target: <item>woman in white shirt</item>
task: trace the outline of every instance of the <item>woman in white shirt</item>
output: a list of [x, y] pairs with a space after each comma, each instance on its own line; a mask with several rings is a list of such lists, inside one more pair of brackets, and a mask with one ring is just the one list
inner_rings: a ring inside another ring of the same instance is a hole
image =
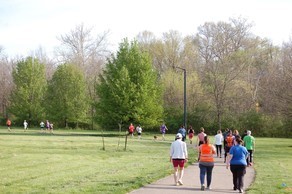
[[224, 140], [221, 130], [218, 130], [217, 133], [217, 135], [215, 135], [215, 142], [217, 157], [220, 157], [221, 159], [222, 153], [221, 155], [222, 151], [222, 143]]
[[183, 136], [181, 135], [183, 134], [178, 133], [176, 136], [176, 140], [173, 142], [172, 142], [170, 150], [170, 162], [174, 163], [173, 164], [174, 170], [174, 177], [175, 185], [183, 185], [182, 178], [183, 178], [184, 170], [184, 165], [187, 161], [188, 157], [187, 147], [185, 142], [182, 141]]

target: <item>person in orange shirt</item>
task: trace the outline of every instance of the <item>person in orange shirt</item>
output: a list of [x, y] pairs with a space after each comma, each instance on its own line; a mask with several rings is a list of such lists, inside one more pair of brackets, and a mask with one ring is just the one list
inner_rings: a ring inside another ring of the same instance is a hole
[[224, 160], [224, 164], [226, 161], [227, 156], [229, 152], [229, 151], [234, 144], [235, 137], [233, 135], [231, 130], [230, 130], [225, 140], [226, 144], [225, 145], [224, 151], [225, 149]]
[[128, 130], [130, 136], [131, 135], [133, 137], [134, 130], [135, 128], [133, 124], [131, 123]]
[[216, 153], [215, 147], [208, 141], [210, 141], [208, 136], [205, 136], [204, 139], [204, 143], [199, 146], [199, 160], [200, 176], [201, 190], [205, 190], [205, 184], [204, 185], [205, 180], [205, 176], [207, 173], [207, 187], [206, 189], [211, 189], [210, 184], [211, 186], [212, 172], [214, 165], [214, 161], [213, 154], [217, 154]]

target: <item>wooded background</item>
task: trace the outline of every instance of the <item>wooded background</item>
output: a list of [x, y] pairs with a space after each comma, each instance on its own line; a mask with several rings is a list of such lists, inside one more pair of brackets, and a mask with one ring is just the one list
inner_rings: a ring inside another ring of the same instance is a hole
[[207, 22], [203, 25], [199, 26], [196, 34], [183, 37], [179, 31], [171, 31], [163, 33], [161, 37], [156, 37], [152, 32], [144, 31], [138, 34], [135, 40], [122, 39], [118, 52], [112, 53], [109, 49], [110, 45], [107, 40], [108, 32], [94, 35], [91, 28], [87, 27], [82, 24], [78, 25], [66, 34], [59, 36], [60, 45], [55, 52], [55, 57], [49, 58], [44, 51], [40, 48], [33, 52], [30, 57], [12, 57], [5, 55], [5, 48], [0, 47], [0, 113], [1, 123], [5, 125], [6, 118], [12, 119], [13, 125], [21, 126], [24, 119], [29, 121], [30, 126], [38, 126], [41, 120], [49, 119], [58, 127], [97, 129], [118, 129], [119, 124], [126, 128], [131, 121], [136, 125], [140, 123], [145, 130], [159, 130], [160, 123], [165, 122], [171, 132], [175, 132], [183, 122], [184, 101], [183, 72], [178, 67], [186, 69], [187, 75], [187, 124], [192, 125], [197, 133], [200, 127], [205, 127], [208, 133], [214, 133], [219, 129], [231, 128], [237, 129], [241, 132], [246, 129], [252, 130], [254, 135], [267, 136], [292, 137], [292, 40], [283, 43], [281, 47], [273, 45], [270, 40], [263, 38], [252, 33], [252, 25], [245, 18], [231, 18], [226, 22]]

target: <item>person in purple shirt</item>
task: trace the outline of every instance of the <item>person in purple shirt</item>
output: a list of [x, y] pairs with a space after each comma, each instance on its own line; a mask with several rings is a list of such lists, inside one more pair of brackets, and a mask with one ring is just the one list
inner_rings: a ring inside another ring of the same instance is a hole
[[243, 193], [244, 180], [244, 176], [246, 173], [246, 168], [247, 164], [246, 159], [248, 157], [248, 153], [247, 149], [243, 146], [242, 147], [243, 142], [241, 138], [239, 137], [235, 139], [235, 145], [231, 147], [227, 159], [226, 166], [227, 170], [230, 165], [230, 169], [233, 175], [233, 185], [234, 185], [233, 189], [235, 190], [239, 189], [239, 193]]
[[160, 131], [162, 135], [162, 140], [165, 140], [165, 134], [168, 129], [165, 124], [166, 123], [163, 123], [160, 128]]

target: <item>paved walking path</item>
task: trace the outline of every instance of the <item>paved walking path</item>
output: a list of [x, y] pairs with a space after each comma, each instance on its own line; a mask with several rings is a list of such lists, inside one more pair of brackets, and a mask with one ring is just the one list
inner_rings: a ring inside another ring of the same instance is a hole
[[[213, 169], [211, 188], [213, 189], [209, 190], [201, 191], [200, 189], [199, 170], [198, 163], [194, 163], [185, 168], [183, 180], [184, 185], [180, 186], [174, 186], [174, 182], [173, 175], [168, 176], [153, 183], [145, 186], [137, 190], [130, 192], [130, 194], [172, 194], [177, 193], [184, 194], [193, 193], [195, 192], [199, 194], [209, 194], [222, 193], [226, 194], [231, 193], [239, 193], [238, 190], [236, 191], [233, 190], [232, 176], [230, 169], [226, 170], [226, 165], [223, 161], [223, 158], [215, 158], [215, 165]], [[244, 191], [250, 186], [253, 181], [255, 176], [255, 172], [253, 167], [247, 167], [247, 172], [244, 178]]]

